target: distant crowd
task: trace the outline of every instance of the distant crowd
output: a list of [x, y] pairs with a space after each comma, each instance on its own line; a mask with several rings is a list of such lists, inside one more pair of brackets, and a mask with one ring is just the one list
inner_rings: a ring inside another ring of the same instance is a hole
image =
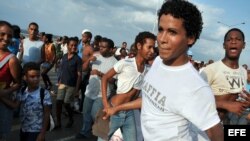
[[[224, 141], [223, 125], [250, 125], [250, 70], [246, 64], [241, 65], [239, 61], [240, 55], [246, 46], [244, 32], [237, 28], [233, 28], [227, 31], [224, 37], [223, 47], [225, 51], [225, 55], [222, 60], [215, 61], [211, 59], [206, 63], [201, 60], [194, 60], [190, 49], [199, 38], [203, 24], [201, 14], [194, 4], [184, 0], [166, 0], [158, 12], [158, 31], [157, 35], [147, 31], [138, 32], [129, 50], [126, 41], [122, 42], [121, 47], [116, 46], [112, 39], [99, 35], [93, 36], [89, 28], [81, 31], [82, 38], [63, 36], [53, 41], [53, 35], [45, 32], [39, 32], [39, 26], [35, 21], [28, 24], [28, 38], [23, 38], [20, 34], [20, 28], [16, 25], [12, 25], [6, 21], [0, 21], [0, 141], [6, 141], [11, 131], [13, 112], [20, 118], [21, 127], [19, 141], [44, 141], [46, 131], [60, 130], [64, 128], [74, 128], [73, 124], [82, 124], [81, 130], [75, 135], [75, 139], [88, 139], [95, 135], [98, 141], [170, 141], [181, 140], [188, 141], [203, 140]], [[57, 83], [53, 84], [48, 74], [51, 70], [57, 73]], [[82, 123], [75, 123], [74, 112], [82, 113]], [[61, 121], [64, 107], [68, 119], [66, 123]], [[56, 97], [55, 104], [52, 100], [52, 95]], [[55, 108], [55, 114], [52, 110], [52, 103]], [[54, 127], [52, 121], [56, 122]]]

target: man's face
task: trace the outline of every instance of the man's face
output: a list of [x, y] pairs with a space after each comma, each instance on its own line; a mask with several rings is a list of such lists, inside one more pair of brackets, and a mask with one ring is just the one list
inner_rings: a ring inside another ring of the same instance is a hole
[[85, 33], [83, 34], [82, 35], [82, 42], [85, 43], [89, 42], [90, 39], [89, 38], [87, 34]]
[[28, 29], [29, 37], [32, 39], [36, 39], [39, 31], [38, 32], [38, 27], [35, 25], [31, 24]]
[[101, 42], [99, 43], [100, 47], [99, 45], [100, 49], [100, 54], [105, 57], [109, 54], [111, 53], [111, 51], [109, 47], [108, 48], [108, 43], [106, 42]]
[[146, 37], [145, 42], [142, 46], [139, 42], [139, 45], [137, 45], [138, 53], [139, 54], [146, 60], [150, 60], [153, 56], [154, 54], [155, 40], [148, 38], [147, 39]]
[[175, 18], [171, 15], [170, 14], [166, 15], [163, 14], [160, 18], [159, 20], [157, 40], [158, 44], [159, 51], [159, 55], [163, 60], [163, 62], [167, 65], [175, 66], [184, 64], [188, 59], [188, 57], [186, 53], [188, 49], [188, 45], [192, 44], [194, 42], [194, 38], [188, 37], [186, 35], [186, 31], [183, 25], [183, 21], [184, 20]]
[[242, 49], [244, 49], [245, 45], [245, 41], [244, 43], [242, 35], [239, 31], [232, 31], [230, 32], [229, 32], [225, 40], [223, 45], [224, 45], [225, 52], [226, 58], [230, 59], [231, 60], [239, 59]]
[[127, 47], [127, 43], [125, 42], [122, 43], [122, 48], [126, 48]]
[[77, 52], [77, 42], [72, 40], [70, 41], [69, 42], [67, 46], [68, 48], [68, 53], [71, 54], [73, 54]]

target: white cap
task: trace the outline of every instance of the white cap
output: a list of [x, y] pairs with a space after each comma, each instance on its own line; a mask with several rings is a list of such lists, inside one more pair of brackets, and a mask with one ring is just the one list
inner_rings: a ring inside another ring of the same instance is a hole
[[82, 29], [82, 34], [84, 34], [86, 32], [90, 32], [90, 30], [88, 29], [84, 29], [83, 31]]

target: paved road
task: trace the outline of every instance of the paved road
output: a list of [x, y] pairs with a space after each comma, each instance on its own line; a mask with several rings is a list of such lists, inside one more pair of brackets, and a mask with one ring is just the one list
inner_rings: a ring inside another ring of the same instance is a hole
[[[80, 141], [80, 139], [75, 139], [75, 135], [79, 132], [82, 125], [82, 114], [75, 114], [74, 117], [74, 123], [72, 128], [65, 128], [64, 125], [65, 126], [67, 122], [67, 118], [64, 114], [62, 117], [62, 122], [63, 124], [61, 129], [51, 131], [46, 133], [46, 141]], [[19, 141], [19, 137], [20, 123], [18, 118], [14, 118], [13, 122], [12, 131], [7, 141]], [[49, 73], [49, 75], [51, 79], [53, 84], [54, 84], [53, 89], [56, 89], [56, 83], [57, 77], [55, 71], [54, 73], [54, 69], [52, 69]], [[53, 105], [53, 115], [55, 118], [55, 96], [52, 97]], [[98, 139], [94, 136], [89, 139], [81, 139], [81, 141], [95, 141]], [[40, 84], [43, 86], [43, 83], [42, 80]]]

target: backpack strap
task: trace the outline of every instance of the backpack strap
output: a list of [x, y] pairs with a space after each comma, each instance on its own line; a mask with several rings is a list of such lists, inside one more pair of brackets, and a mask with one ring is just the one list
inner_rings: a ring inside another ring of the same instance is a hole
[[8, 55], [1, 61], [0, 62], [0, 69], [8, 62], [10, 58], [14, 56], [14, 54], [10, 54]]
[[20, 90], [20, 91], [23, 96], [25, 89], [26, 91], [27, 86], [23, 86]]
[[40, 95], [41, 103], [44, 110], [44, 107], [43, 103], [45, 94], [43, 93], [45, 92], [44, 88], [40, 88]]

